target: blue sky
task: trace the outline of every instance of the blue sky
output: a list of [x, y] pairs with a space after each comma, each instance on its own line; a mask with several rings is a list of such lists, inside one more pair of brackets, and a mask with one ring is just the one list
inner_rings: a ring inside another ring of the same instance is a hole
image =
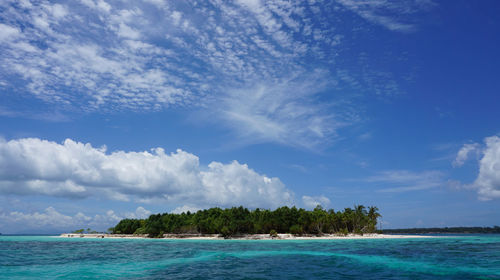
[[76, 1], [2, 1], [0, 12], [0, 233], [55, 232], [83, 228], [107, 229], [123, 217], [141, 218], [157, 212], [176, 212], [211, 207], [241, 206], [271, 208], [287, 204], [310, 208], [317, 204], [338, 210], [358, 204], [375, 205], [381, 209], [383, 228], [447, 226], [488, 226], [500, 224], [500, 121], [498, 72], [500, 39], [497, 1], [353, 1], [163, 1], [159, 0], [127, 1], [84, 0]]

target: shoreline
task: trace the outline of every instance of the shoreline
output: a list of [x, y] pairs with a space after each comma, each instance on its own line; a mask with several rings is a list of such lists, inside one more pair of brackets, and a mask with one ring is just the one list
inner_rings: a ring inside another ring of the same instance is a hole
[[341, 236], [333, 234], [325, 234], [320, 236], [312, 235], [301, 235], [301, 236], [289, 234], [278, 234], [277, 237], [273, 237], [268, 234], [251, 234], [237, 235], [227, 238], [222, 237], [218, 234], [164, 234], [163, 238], [151, 238], [146, 235], [122, 234], [110, 234], [100, 233], [96, 234], [64, 233], [58, 237], [71, 238], [93, 238], [102, 239], [106, 238], [119, 239], [155, 239], [178, 240], [331, 240], [354, 239], [392, 239], [415, 238], [434, 238], [437, 236], [413, 235], [403, 235], [381, 234], [374, 233], [361, 235], [349, 234], [346, 236]]

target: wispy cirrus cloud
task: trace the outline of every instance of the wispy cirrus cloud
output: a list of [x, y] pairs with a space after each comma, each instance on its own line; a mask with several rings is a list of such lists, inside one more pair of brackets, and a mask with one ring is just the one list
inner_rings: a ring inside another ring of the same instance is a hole
[[393, 170], [381, 172], [374, 176], [366, 178], [364, 181], [374, 183], [386, 185], [382, 188], [377, 190], [379, 192], [396, 193], [400, 192], [417, 191], [429, 189], [448, 185], [444, 177], [445, 173], [438, 171], [430, 171], [416, 172], [405, 170]]
[[58, 111], [52, 112], [35, 112], [26, 110], [22, 111], [13, 111], [2, 106], [0, 106], [0, 116], [4, 117], [17, 118], [33, 119], [38, 120], [43, 120], [51, 122], [65, 122], [70, 121], [70, 117]]
[[273, 142], [310, 149], [315, 149], [321, 144], [325, 144], [335, 140], [338, 129], [349, 125], [357, 121], [359, 117], [348, 101], [340, 101], [327, 103], [318, 101], [321, 97], [321, 92], [327, 88], [327, 84], [320, 77], [313, 75], [308, 75], [297, 80], [291, 79], [278, 84], [262, 84], [246, 89], [230, 89], [222, 99], [217, 120], [222, 118], [235, 131], [242, 141], [250, 141], [250, 143]]

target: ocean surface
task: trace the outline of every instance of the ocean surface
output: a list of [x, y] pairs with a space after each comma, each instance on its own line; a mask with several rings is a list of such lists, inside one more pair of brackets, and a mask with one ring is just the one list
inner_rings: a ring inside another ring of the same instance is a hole
[[214, 241], [131, 239], [69, 239], [45, 236], [0, 236], [0, 279], [7, 279], [500, 279], [500, 235], [464, 235], [422, 239], [320, 240], [307, 241], [287, 240], [263, 240], [259, 241], [227, 240]]

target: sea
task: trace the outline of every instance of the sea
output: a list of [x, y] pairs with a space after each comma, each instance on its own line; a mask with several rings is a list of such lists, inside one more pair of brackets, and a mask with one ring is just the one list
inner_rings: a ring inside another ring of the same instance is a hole
[[433, 238], [382, 239], [300, 240], [194, 240], [65, 238], [49, 236], [10, 236], [0, 235], [0, 279], [500, 279], [500, 235], [464, 235], [440, 236]]

